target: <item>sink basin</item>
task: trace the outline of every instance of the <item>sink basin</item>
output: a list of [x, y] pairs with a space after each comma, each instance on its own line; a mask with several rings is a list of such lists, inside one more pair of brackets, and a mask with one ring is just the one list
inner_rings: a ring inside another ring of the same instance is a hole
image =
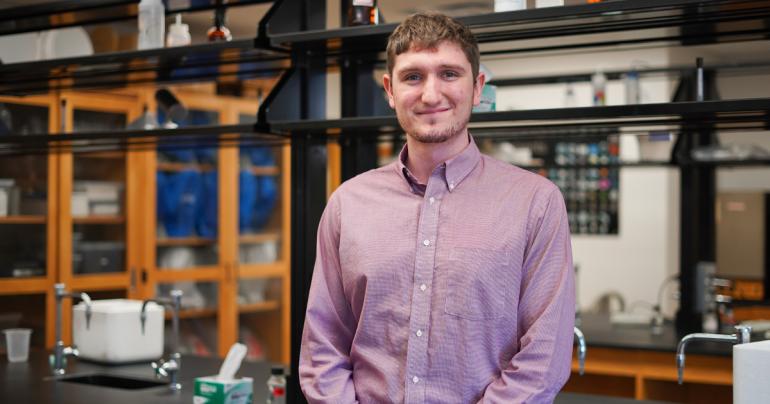
[[87, 375], [79, 375], [58, 379], [58, 381], [70, 383], [75, 383], [91, 385], [114, 388], [129, 390], [137, 390], [167, 385], [167, 382], [149, 380], [102, 374], [91, 374]]

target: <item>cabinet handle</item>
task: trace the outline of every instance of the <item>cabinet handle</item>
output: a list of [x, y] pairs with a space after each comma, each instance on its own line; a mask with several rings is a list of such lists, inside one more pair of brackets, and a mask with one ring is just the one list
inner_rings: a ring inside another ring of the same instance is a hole
[[136, 291], [137, 282], [136, 269], [135, 267], [131, 267], [130, 270], [129, 277], [130, 275], [130, 292], [132, 293]]

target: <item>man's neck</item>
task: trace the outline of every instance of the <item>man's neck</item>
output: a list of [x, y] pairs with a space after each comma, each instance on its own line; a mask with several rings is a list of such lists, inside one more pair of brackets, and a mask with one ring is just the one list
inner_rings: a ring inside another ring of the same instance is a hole
[[461, 153], [469, 143], [469, 136], [467, 130], [462, 133], [455, 136], [443, 143], [422, 143], [407, 135], [407, 160], [406, 165], [409, 170], [421, 184], [426, 184], [433, 170], [439, 165]]

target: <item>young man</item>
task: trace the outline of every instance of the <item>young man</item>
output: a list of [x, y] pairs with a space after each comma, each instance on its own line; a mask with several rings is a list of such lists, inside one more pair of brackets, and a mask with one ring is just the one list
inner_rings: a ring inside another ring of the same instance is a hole
[[343, 184], [330, 198], [319, 227], [317, 256], [308, 304], [299, 369], [302, 388], [310, 403], [524, 403], [551, 403], [570, 373], [574, 315], [574, 281], [567, 216], [560, 190], [544, 178], [480, 154], [467, 128], [473, 105], [478, 104], [485, 78], [479, 71], [479, 51], [474, 37], [467, 27], [444, 15], [427, 13], [410, 16], [392, 33], [387, 46], [388, 72], [382, 82], [408, 140], [397, 162], [358, 176]]

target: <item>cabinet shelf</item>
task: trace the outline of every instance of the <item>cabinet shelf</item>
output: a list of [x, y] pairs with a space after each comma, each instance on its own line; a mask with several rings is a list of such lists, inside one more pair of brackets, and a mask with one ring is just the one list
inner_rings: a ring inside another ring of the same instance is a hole
[[17, 216], [6, 216], [0, 217], [0, 224], [46, 224], [46, 216], [40, 215], [19, 215]]
[[[157, 171], [173, 172], [177, 172], [190, 170], [206, 172], [216, 170], [216, 166], [211, 164], [186, 163], [170, 162], [162, 162], [157, 164]], [[247, 168], [247, 170], [254, 175], [259, 176], [274, 176], [280, 174], [280, 169], [275, 166], [255, 166]]]
[[[474, 113], [471, 117], [471, 129], [501, 128], [512, 129], [540, 129], [556, 127], [570, 127], [610, 123], [615, 126], [654, 125], [687, 125], [694, 128], [703, 125], [722, 124], [728, 130], [730, 125], [747, 124], [766, 125], [767, 113], [770, 109], [770, 98], [715, 101], [659, 103], [589, 107], [582, 107], [505, 111]], [[329, 120], [311, 120], [272, 122], [270, 126], [274, 132], [304, 131], [323, 134], [333, 130], [360, 130], [385, 133], [399, 131], [396, 116], [378, 116], [376, 117], [358, 117]], [[545, 123], [532, 121], [553, 121]], [[745, 125], [737, 129], [747, 129]]]
[[111, 225], [124, 224], [126, 220], [124, 216], [120, 215], [94, 215], [90, 216], [77, 216], [72, 218], [73, 224], [87, 225], [102, 224], [107, 225]]
[[[57, 1], [47, 1], [42, 8], [38, 1], [34, 4], [4, 9], [0, 21], [7, 24], [0, 24], [0, 35], [84, 25], [99, 24], [111, 22], [130, 20], [137, 20], [137, 0], [59, 0]], [[181, 2], [182, 7], [167, 8], [166, 13], [183, 13], [204, 11], [216, 9], [215, 2], [203, 2], [189, 3]], [[229, 0], [221, 6], [229, 8], [270, 2], [273, 0]]]
[[[740, 24], [709, 31], [698, 30], [697, 37], [685, 29], [675, 34], [654, 32], [655, 28], [679, 27], [694, 24], [714, 24], [735, 21], [760, 21], [770, 13], [770, 5], [759, 0], [742, 2], [740, 7], [730, 7], [729, 0], [651, 0], [642, 2], [630, 1], [618, 1], [493, 13], [457, 18], [472, 28], [479, 43], [483, 43], [559, 37], [563, 39], [552, 45], [535, 48], [518, 48], [510, 46], [503, 52], [552, 50], [588, 46], [600, 46], [624, 42], [631, 44], [655, 41], [672, 41], [686, 39], [702, 41], [715, 38], [739, 37], [743, 40], [760, 38], [764, 35], [762, 26], [750, 27]], [[351, 27], [329, 30], [316, 30], [270, 35], [271, 43], [279, 46], [296, 45], [326, 47], [329, 51], [346, 53], [356, 51], [383, 51], [388, 37], [398, 24], [384, 24], [375, 26]], [[610, 43], [597, 42], [595, 38], [580, 38], [581, 35], [605, 33], [620, 31], [636, 31], [639, 35], [622, 41], [615, 40]]]
[[280, 169], [276, 166], [253, 166], [248, 168], [248, 171], [252, 174], [256, 176], [275, 176], [280, 174]]
[[[244, 304], [238, 306], [238, 310], [240, 314], [267, 312], [277, 310], [281, 307], [279, 301], [269, 300], [260, 302]], [[217, 315], [217, 309], [206, 307], [204, 308], [184, 309], [180, 311], [179, 319], [188, 319], [212, 317]], [[171, 319], [171, 311], [165, 311], [165, 319]]]
[[16, 278], [12, 277], [7, 277], [5, 278], [0, 278], [0, 296], [5, 295], [30, 294], [33, 293], [45, 293], [52, 288], [52, 281], [50, 281], [45, 277]]
[[[200, 318], [213, 317], [217, 315], [217, 308], [196, 308], [194, 309], [184, 309], [180, 310], [179, 317], [181, 319], [189, 319]], [[164, 315], [166, 319], [172, 319], [172, 314], [169, 310], [165, 310]]]
[[242, 244], [257, 244], [272, 241], [281, 241], [280, 233], [276, 232], [264, 232], [266, 233], [244, 234], [239, 235], [239, 242]]
[[117, 151], [106, 151], [102, 152], [92, 152], [78, 153], [75, 157], [79, 159], [96, 159], [117, 160], [126, 158], [125, 152]]
[[178, 172], [191, 170], [196, 171], [200, 171], [205, 172], [209, 171], [213, 171], [217, 168], [211, 164], [181, 163], [173, 162], [162, 162], [157, 164], [157, 170], [167, 172]]
[[167, 247], [190, 246], [209, 246], [213, 245], [217, 243], [216, 239], [203, 238], [199, 237], [185, 237], [183, 238], [166, 238], [158, 239], [156, 243], [158, 247]]
[[172, 129], [130, 130], [118, 130], [52, 134], [11, 135], [3, 136], [0, 140], [0, 155], [12, 155], [38, 153], [44, 153], [51, 150], [57, 150], [79, 152], [100, 152], [120, 150], [144, 150], [157, 147], [160, 143], [165, 147], [197, 147], [247, 144], [251, 146], [280, 146], [287, 142], [288, 136], [270, 133], [267, 125], [259, 124], [203, 125], [189, 126]]
[[[255, 48], [255, 39], [239, 40], [143, 50], [114, 52], [30, 62], [11, 63], [0, 66], [0, 94], [19, 95], [77, 88], [112, 88], [135, 84], [159, 82], [163, 83], [211, 80], [229, 75], [237, 75], [242, 78], [274, 73], [288, 69], [290, 62], [286, 53], [281, 51]], [[220, 72], [219, 66], [231, 65], [238, 67], [231, 72]]]
[[274, 311], [280, 309], [281, 306], [279, 302], [274, 300], [270, 300], [266, 301], [252, 303], [244, 304], [238, 306], [239, 313], [243, 314], [252, 313], [256, 313]]

